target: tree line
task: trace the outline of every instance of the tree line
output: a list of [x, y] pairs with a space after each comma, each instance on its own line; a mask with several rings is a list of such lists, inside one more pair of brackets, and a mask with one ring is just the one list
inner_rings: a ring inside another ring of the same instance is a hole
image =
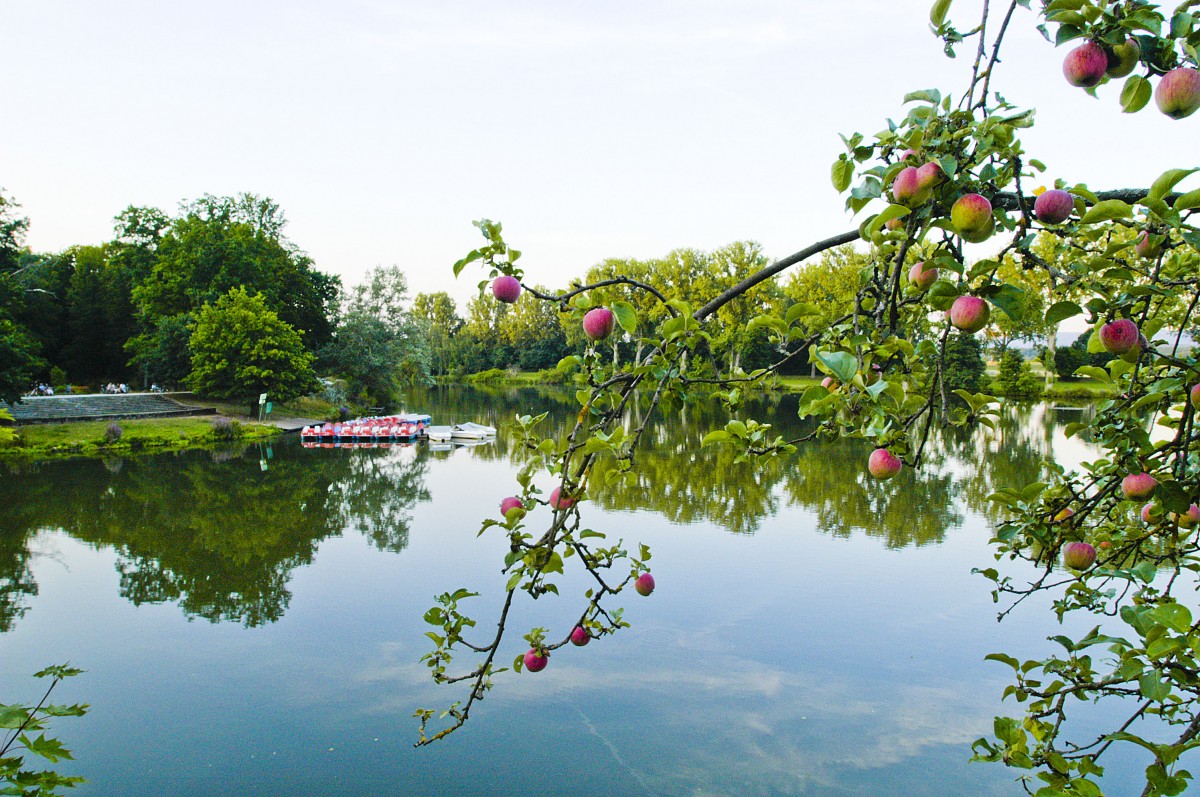
[[[0, 192], [0, 398], [13, 403], [35, 383], [92, 388], [107, 382], [192, 389], [213, 398], [250, 399], [265, 391], [281, 401], [325, 388], [331, 399], [372, 405], [392, 402], [406, 386], [500, 369], [550, 370], [588, 343], [566, 306], [539, 300], [528, 293], [510, 305], [496, 300], [484, 289], [462, 311], [446, 292], [408, 294], [407, 278], [400, 266], [374, 267], [360, 284], [346, 287], [338, 276], [321, 272], [311, 258], [285, 235], [286, 215], [272, 199], [251, 194], [223, 197], [208, 195], [181, 204], [174, 216], [153, 207], [130, 206], [115, 217], [112, 239], [99, 245], [76, 245], [56, 253], [35, 253], [24, 243], [29, 222], [15, 201]], [[781, 281], [765, 282], [718, 310], [714, 331], [693, 354], [688, 371], [696, 379], [735, 376], [787, 360], [779, 373], [815, 373], [807, 353], [773, 344], [769, 329], [751, 320], [802, 303], [818, 308], [803, 321], [815, 330], [852, 311], [867, 257], [852, 247], [843, 245]], [[606, 258], [567, 286], [592, 285], [619, 277], [662, 284], [686, 302], [721, 293], [770, 263], [759, 243], [740, 240], [709, 252], [683, 247], [655, 259]], [[1048, 338], [1053, 361], [1053, 330], [1040, 323], [1004, 318], [992, 330], [998, 358], [1016, 341]], [[597, 304], [630, 298], [642, 319], [660, 322], [666, 310], [648, 295], [613, 285], [591, 292]], [[951, 353], [963, 386], [976, 389], [983, 371], [983, 349], [967, 338], [965, 351]], [[623, 334], [605, 344], [613, 364], [638, 363], [647, 352], [647, 341]], [[1066, 350], [1059, 355], [1064, 374], [1083, 362]], [[1044, 292], [1029, 283], [1021, 301], [1037, 303]], [[1021, 318], [1043, 319], [1041, 305]], [[546, 286], [531, 286], [533, 294], [550, 294]], [[1014, 266], [1010, 279], [1023, 277]]]

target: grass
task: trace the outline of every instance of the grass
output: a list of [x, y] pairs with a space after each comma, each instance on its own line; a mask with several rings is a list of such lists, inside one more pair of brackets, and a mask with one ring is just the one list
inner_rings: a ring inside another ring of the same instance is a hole
[[[0, 457], [45, 458], [85, 456], [101, 456], [218, 446], [233, 440], [244, 442], [272, 437], [280, 433], [275, 427], [235, 421], [224, 434], [211, 416], [199, 417], [86, 421], [63, 424], [35, 424], [16, 427], [17, 441], [0, 449]], [[121, 428], [120, 437], [112, 441], [106, 432], [113, 423]]]

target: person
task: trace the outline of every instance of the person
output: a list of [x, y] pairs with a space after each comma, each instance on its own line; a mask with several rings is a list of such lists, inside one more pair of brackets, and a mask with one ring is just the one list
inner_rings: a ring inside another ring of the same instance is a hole
[[119, 391], [121, 394], [125, 394], [129, 393], [127, 383], [121, 383], [119, 387]]

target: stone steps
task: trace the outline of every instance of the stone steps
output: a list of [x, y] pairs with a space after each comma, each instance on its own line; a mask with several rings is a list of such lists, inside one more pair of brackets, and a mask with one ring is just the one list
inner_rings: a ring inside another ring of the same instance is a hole
[[24, 397], [19, 405], [10, 405], [0, 402], [12, 415], [17, 424], [50, 423], [61, 423], [87, 420], [185, 416], [215, 414], [215, 408], [201, 408], [186, 406], [163, 394], [147, 393], [99, 394]]

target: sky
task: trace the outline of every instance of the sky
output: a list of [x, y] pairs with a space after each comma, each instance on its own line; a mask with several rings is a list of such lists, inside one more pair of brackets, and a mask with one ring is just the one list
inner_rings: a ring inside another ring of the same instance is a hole
[[[958, 93], [965, 87], [973, 46], [948, 60], [928, 27], [929, 0], [739, 0], [640, 0], [515, 2], [374, 0], [166, 3], [143, 0], [10, 2], [0, 4], [0, 48], [9, 64], [0, 141], [0, 186], [30, 220], [27, 244], [40, 253], [112, 239], [112, 218], [129, 205], [153, 205], [173, 214], [182, 200], [252, 192], [279, 202], [289, 222], [285, 234], [322, 269], [354, 285], [373, 266], [398, 265], [407, 272], [411, 293], [446, 290], [464, 306], [484, 273], [471, 270], [455, 281], [450, 265], [483, 240], [470, 222], [483, 217], [501, 221], [509, 244], [523, 251], [527, 282], [559, 287], [606, 257], [657, 258], [678, 247], [715, 248], [736, 240], [756, 240], [775, 258], [857, 225], [829, 181], [830, 165], [843, 148], [839, 134], [874, 133], [904, 115], [903, 94], [924, 87]], [[1037, 126], [1022, 136], [1027, 150], [1050, 167], [1044, 182], [1059, 178], [1098, 189], [1147, 185], [1166, 168], [1197, 166], [1200, 116], [1173, 122], [1152, 107], [1130, 117], [1118, 110], [1119, 82], [1101, 88], [1099, 101], [1066, 84], [1060, 66], [1068, 48], [1055, 49], [1036, 32], [1033, 12], [1017, 9], [993, 86], [1014, 105], [1037, 108]], [[950, 11], [960, 29], [970, 28], [980, 2], [957, 0]]]

